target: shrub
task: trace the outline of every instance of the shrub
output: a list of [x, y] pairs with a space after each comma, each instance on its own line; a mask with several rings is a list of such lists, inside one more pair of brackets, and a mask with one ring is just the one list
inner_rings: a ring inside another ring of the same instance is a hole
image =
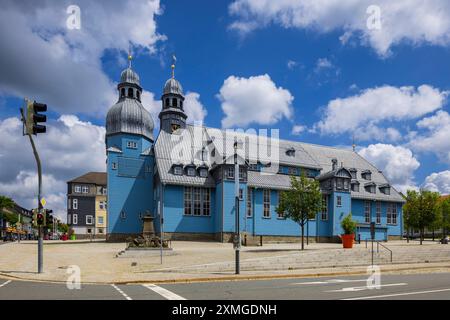
[[344, 232], [344, 234], [348, 235], [350, 234], [354, 234], [356, 230], [357, 224], [357, 222], [353, 220], [352, 219], [352, 215], [350, 212], [341, 222], [341, 227], [343, 228]]

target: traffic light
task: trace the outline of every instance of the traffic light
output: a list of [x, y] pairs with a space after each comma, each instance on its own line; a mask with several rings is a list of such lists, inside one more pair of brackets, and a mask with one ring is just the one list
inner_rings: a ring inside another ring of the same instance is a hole
[[54, 211], [53, 210], [45, 209], [46, 211], [46, 221], [47, 223], [45, 224], [49, 224], [52, 225], [53, 223], [53, 216], [50, 214]]
[[39, 133], [46, 133], [46, 125], [40, 125], [39, 123], [43, 123], [47, 121], [46, 115], [38, 113], [47, 111], [47, 105], [26, 99], [26, 105], [27, 109], [26, 118], [25, 125], [26, 123], [26, 134], [32, 135], [31, 134], [35, 135]]
[[34, 227], [37, 227], [38, 226], [37, 221], [37, 215], [38, 211], [37, 209], [33, 209], [32, 212], [33, 216], [32, 217], [32, 223]]
[[37, 225], [40, 226], [45, 225], [45, 221], [46, 219], [45, 214], [42, 213], [42, 212], [38, 212], [40, 213], [37, 213]]

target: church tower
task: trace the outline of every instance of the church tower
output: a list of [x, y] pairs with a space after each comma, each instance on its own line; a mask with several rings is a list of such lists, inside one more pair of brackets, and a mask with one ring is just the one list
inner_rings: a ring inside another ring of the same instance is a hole
[[122, 240], [129, 236], [142, 233], [142, 216], [153, 214], [153, 174], [154, 160], [153, 149], [154, 137], [153, 133], [154, 123], [150, 114], [141, 104], [142, 90], [138, 74], [131, 67], [131, 54], [129, 58], [129, 66], [121, 74], [121, 80], [117, 87], [119, 96], [116, 104], [111, 107], [107, 114], [106, 123], [107, 182], [107, 211], [108, 215], [107, 222], [107, 239], [112, 240]]
[[160, 129], [166, 132], [171, 133], [180, 128], [184, 129], [186, 126], [186, 120], [187, 116], [184, 110], [184, 106], [183, 106], [185, 98], [184, 97], [181, 84], [176, 80], [174, 76], [175, 62], [175, 56], [171, 67], [172, 69], [172, 77], [166, 81], [163, 91], [163, 94], [161, 98], [162, 102], [162, 110], [159, 115], [160, 123]]

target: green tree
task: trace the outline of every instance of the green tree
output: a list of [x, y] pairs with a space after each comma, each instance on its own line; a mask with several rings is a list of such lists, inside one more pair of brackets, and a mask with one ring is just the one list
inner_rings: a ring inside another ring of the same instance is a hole
[[58, 231], [64, 233], [68, 233], [69, 229], [68, 225], [67, 224], [59, 223], [58, 226]]
[[4, 196], [0, 195], [0, 219], [4, 219], [13, 224], [17, 223], [18, 219], [16, 215], [8, 213], [3, 211], [5, 209], [12, 209], [14, 206], [14, 202], [11, 198]]
[[425, 228], [432, 228], [438, 219], [439, 215], [439, 204], [438, 202], [440, 195], [439, 193], [425, 190], [416, 191], [412, 190], [408, 190], [406, 199], [407, 201], [404, 208], [404, 219], [406, 216], [405, 223], [407, 220], [408, 226], [419, 230], [420, 234], [420, 245], [423, 241]]
[[291, 176], [291, 186], [289, 190], [280, 192], [280, 197], [279, 204], [276, 209], [277, 213], [283, 215], [299, 224], [301, 228], [301, 249], [304, 250], [304, 227], [308, 220], [314, 218], [317, 213], [323, 208], [322, 195], [320, 191], [319, 182], [315, 180], [307, 178], [304, 174], [299, 178]]
[[446, 237], [447, 235], [448, 230], [450, 230], [450, 197], [448, 197], [440, 202], [439, 206], [440, 220], [443, 233], [443, 237]]

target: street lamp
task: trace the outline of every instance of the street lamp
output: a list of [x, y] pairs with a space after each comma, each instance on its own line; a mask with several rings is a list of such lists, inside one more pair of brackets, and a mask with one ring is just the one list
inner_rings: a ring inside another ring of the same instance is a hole
[[239, 166], [237, 156], [238, 143], [236, 138], [235, 140], [234, 145], [234, 154], [235, 176], [235, 219], [236, 217], [235, 224], [234, 249], [235, 249], [235, 274], [240, 274], [240, 248], [241, 244], [240, 229], [239, 205]]

